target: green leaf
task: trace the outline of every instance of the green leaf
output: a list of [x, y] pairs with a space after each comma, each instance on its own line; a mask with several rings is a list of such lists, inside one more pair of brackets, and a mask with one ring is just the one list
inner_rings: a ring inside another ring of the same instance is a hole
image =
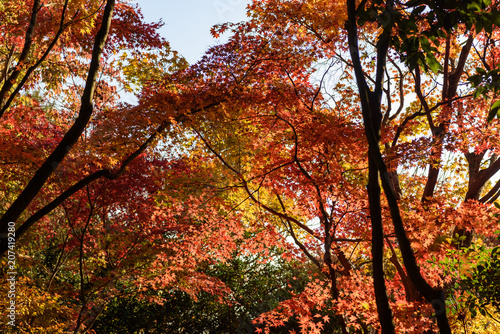
[[500, 100], [497, 100], [491, 107], [490, 111], [487, 118], [488, 122], [491, 122], [495, 116], [500, 117], [499, 113], [500, 109]]
[[421, 36], [420, 39], [420, 44], [423, 50], [425, 51], [429, 51], [431, 47], [429, 40], [424, 36]]
[[411, 0], [407, 2], [406, 5], [406, 6], [411, 7], [417, 5], [419, 5], [420, 1], [421, 0]]
[[493, 22], [489, 20], [485, 20], [484, 25], [484, 31], [488, 33], [489, 34], [491, 34], [493, 30]]
[[486, 70], [484, 68], [478, 67], [476, 68], [476, 72], [482, 75], [485, 75], [486, 74]]
[[426, 7], [424, 6], [419, 6], [417, 7], [413, 10], [411, 14], [415, 16], [419, 15], [420, 14], [424, 11]]
[[469, 77], [468, 76], [468, 81], [475, 87], [479, 85], [482, 81], [483, 80], [483, 76], [481, 75], [473, 75]]
[[491, 12], [487, 13], [484, 14], [487, 15], [487, 19], [493, 24], [498, 27], [500, 27], [500, 11], [496, 10], [492, 10]]
[[400, 49], [401, 45], [400, 40], [398, 36], [393, 36], [392, 39], [391, 43], [396, 49]]
[[438, 36], [442, 38], [446, 38], [447, 37], [446, 33], [442, 30], [438, 30], [437, 33]]
[[477, 20], [475, 24], [475, 28], [476, 34], [478, 34], [482, 31], [484, 27], [483, 24], [483, 20]]
[[437, 73], [442, 67], [438, 60], [435, 57], [432, 53], [427, 53], [426, 56], [426, 63], [431, 71], [435, 73]]
[[473, 92], [473, 97], [476, 98], [477, 98], [483, 94], [486, 90], [486, 88], [482, 86], [478, 86], [474, 93]]
[[476, 3], [477, 2], [474, 2], [467, 4], [467, 8], [468, 12], [479, 12], [481, 11], [481, 7], [480, 4]]
[[440, 45], [439, 39], [435, 36], [433, 35], [429, 35], [431, 36], [427, 36], [433, 43], [434, 45], [439, 47]]
[[430, 12], [427, 17], [427, 21], [431, 24], [434, 22], [435, 18], [435, 14], [434, 12]]

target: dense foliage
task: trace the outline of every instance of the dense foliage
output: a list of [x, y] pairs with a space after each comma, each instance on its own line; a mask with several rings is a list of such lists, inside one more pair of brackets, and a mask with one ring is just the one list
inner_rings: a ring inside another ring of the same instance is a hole
[[142, 332], [215, 333], [261, 332], [270, 333], [496, 333], [500, 330], [498, 245], [500, 180], [499, 92], [499, 3], [490, 0], [452, 1], [255, 0], [248, 5], [248, 21], [214, 26], [211, 34], [229, 36], [228, 42], [210, 48], [199, 62], [189, 66], [157, 32], [160, 24], [144, 22], [138, 4], [113, 0], [25, 0], [0, 3], [0, 147], [0, 243], [2, 270], [0, 331], [26, 333], [135, 333]]

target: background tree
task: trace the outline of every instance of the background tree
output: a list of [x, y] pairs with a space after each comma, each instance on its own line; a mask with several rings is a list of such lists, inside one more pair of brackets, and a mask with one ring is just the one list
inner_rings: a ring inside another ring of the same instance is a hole
[[[118, 299], [111, 302], [93, 327], [99, 333], [137, 333], [141, 330], [149, 332], [196, 333], [254, 333], [257, 328], [251, 321], [260, 314], [275, 308], [280, 301], [288, 299], [292, 294], [302, 290], [304, 284], [307, 280], [307, 273], [302, 263], [291, 263], [281, 258], [271, 249], [269, 255], [260, 254], [245, 256], [236, 252], [230, 261], [200, 268], [209, 276], [216, 277], [226, 284], [230, 291], [227, 295], [219, 296], [204, 292], [194, 297], [182, 291], [151, 291], [160, 302], [150, 302], [145, 299], [132, 296], [126, 299]], [[279, 332], [287, 333], [294, 328], [298, 329], [297, 323], [290, 323], [287, 327], [281, 328]]]

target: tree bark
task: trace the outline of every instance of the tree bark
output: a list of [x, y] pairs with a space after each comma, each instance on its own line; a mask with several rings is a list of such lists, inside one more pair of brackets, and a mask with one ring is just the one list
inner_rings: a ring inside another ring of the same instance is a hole
[[[392, 27], [392, 20], [387, 21], [377, 44], [377, 64], [374, 91], [370, 90], [366, 82], [360, 60], [358, 45], [356, 15], [356, 6], [354, 0], [347, 0], [348, 18], [347, 25], [349, 46], [359, 92], [365, 130], [369, 146], [369, 161], [373, 162], [368, 168], [374, 169], [381, 179], [383, 188], [389, 207], [396, 235], [402, 254], [405, 267], [410, 278], [417, 289], [434, 308], [439, 329], [442, 334], [451, 334], [451, 329], [446, 315], [445, 298], [443, 291], [439, 289], [435, 289], [428, 284], [422, 276], [409, 240], [407, 236], [399, 209], [397, 198], [393, 188], [387, 168], [379, 148], [379, 139], [380, 123], [382, 119], [381, 106], [381, 100], [382, 86], [386, 63], [386, 59], [389, 46], [389, 39]], [[392, 317], [388, 303], [383, 303], [381, 287], [375, 285], [375, 291], [379, 318], [382, 328], [382, 333], [394, 333], [394, 327], [392, 323]], [[386, 12], [392, 8], [392, 1], [386, 1]], [[375, 221], [375, 227], [372, 216], [372, 228], [378, 227]], [[370, 206], [370, 214], [374, 208], [376, 213], [377, 208]], [[376, 269], [374, 264], [374, 281], [375, 279], [375, 270], [380, 270], [381, 268]], [[372, 248], [376, 241], [372, 240]], [[387, 319], [388, 315], [391, 315], [391, 319]], [[369, 174], [374, 173], [370, 169]], [[377, 200], [373, 199], [373, 204]]]
[[384, 258], [384, 235], [380, 201], [381, 191], [379, 183], [379, 170], [377, 166], [376, 159], [377, 159], [375, 150], [379, 151], [380, 131], [382, 116], [380, 108], [380, 100], [382, 89], [382, 81], [385, 65], [385, 58], [388, 48], [388, 43], [380, 47], [377, 54], [383, 58], [377, 58], [377, 70], [375, 88], [375, 92], [371, 92], [365, 80], [360, 61], [358, 44], [355, 1], [347, 0], [348, 16], [347, 26], [349, 46], [354, 69], [360, 96], [366, 136], [374, 140], [369, 140], [369, 150], [368, 154], [369, 168], [369, 178], [367, 190], [368, 192], [370, 219], [372, 227], [372, 258], [374, 287], [378, 316], [382, 331], [382, 334], [391, 334], [395, 332], [392, 313], [388, 300], [385, 282], [383, 262]]

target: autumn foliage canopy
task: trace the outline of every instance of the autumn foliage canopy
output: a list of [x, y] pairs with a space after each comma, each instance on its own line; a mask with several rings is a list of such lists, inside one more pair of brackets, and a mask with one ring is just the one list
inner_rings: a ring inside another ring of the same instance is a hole
[[212, 35], [228, 41], [209, 48], [199, 62], [189, 65], [158, 33], [161, 23], [145, 23], [139, 5], [123, 0], [21, 0], [0, 2], [0, 280], [0, 331], [22, 333], [244, 333], [499, 333], [500, 327], [499, 157], [500, 151], [500, 3], [489, 0], [457, 1], [252, 0], [246, 21], [213, 26]]

